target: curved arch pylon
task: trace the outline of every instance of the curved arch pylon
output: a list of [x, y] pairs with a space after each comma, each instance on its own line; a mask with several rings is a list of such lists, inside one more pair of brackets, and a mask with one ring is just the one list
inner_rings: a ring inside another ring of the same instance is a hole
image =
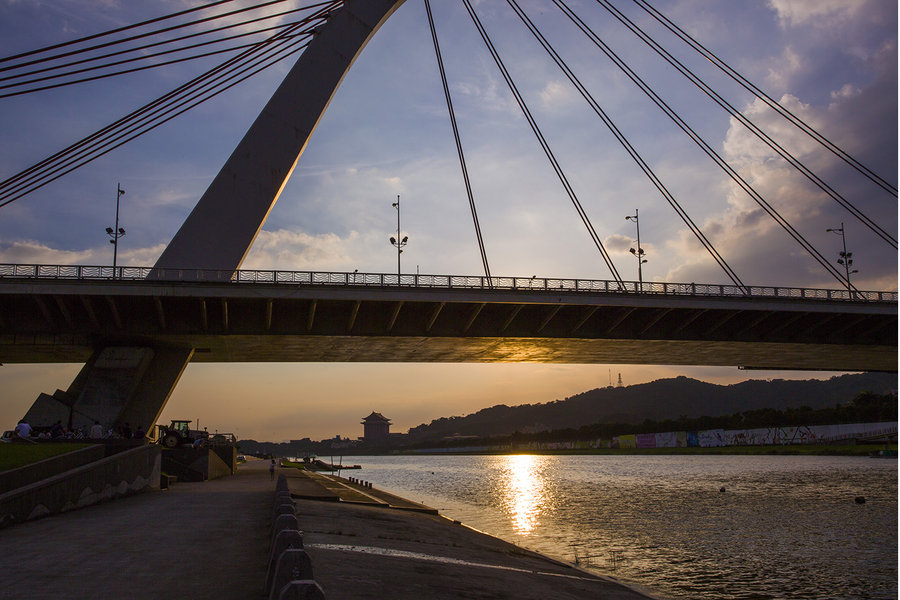
[[348, 0], [327, 21], [299, 58], [157, 261], [158, 278], [166, 279], [165, 270], [213, 269], [232, 272], [238, 269], [289, 178], [319, 121], [347, 72], [373, 35], [405, 0]]

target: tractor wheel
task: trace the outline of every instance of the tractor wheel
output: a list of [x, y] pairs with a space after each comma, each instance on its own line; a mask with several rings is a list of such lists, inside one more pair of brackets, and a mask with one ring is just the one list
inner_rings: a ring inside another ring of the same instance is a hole
[[178, 447], [181, 443], [181, 439], [178, 434], [173, 432], [168, 432], [164, 437], [162, 441], [163, 445], [167, 448], [173, 448]]

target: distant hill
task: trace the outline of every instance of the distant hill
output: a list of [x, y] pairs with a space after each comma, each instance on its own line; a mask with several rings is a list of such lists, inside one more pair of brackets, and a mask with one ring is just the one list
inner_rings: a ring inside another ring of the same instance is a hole
[[865, 373], [832, 377], [827, 380], [752, 380], [730, 385], [718, 385], [684, 377], [658, 380], [648, 383], [619, 388], [598, 388], [561, 400], [545, 403], [513, 406], [497, 405], [466, 416], [443, 418], [409, 429], [409, 441], [414, 442], [453, 436], [487, 436], [579, 427], [599, 422], [640, 424], [647, 419], [657, 420], [720, 416], [764, 408], [783, 409], [806, 406], [818, 409], [851, 402], [862, 390], [881, 394], [897, 391], [897, 374]]

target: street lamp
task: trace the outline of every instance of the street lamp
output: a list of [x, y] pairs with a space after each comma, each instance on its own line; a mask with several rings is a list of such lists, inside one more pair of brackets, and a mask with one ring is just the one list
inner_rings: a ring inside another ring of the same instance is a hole
[[829, 228], [825, 231], [841, 235], [842, 239], [842, 251], [838, 253], [840, 257], [836, 262], [844, 267], [848, 292], [852, 297], [852, 289], [850, 275], [853, 273], [858, 273], [857, 269], [852, 270], [849, 268], [853, 265], [852, 252], [847, 252], [846, 240], [845, 236], [844, 223], [842, 222], [840, 228]]
[[124, 228], [119, 227], [119, 203], [120, 197], [124, 195], [125, 191], [121, 189], [120, 184], [117, 183], [117, 194], [116, 207], [115, 228], [106, 227], [106, 232], [111, 238], [110, 243], [114, 245], [113, 278], [116, 278], [117, 252], [118, 239], [126, 234], [126, 232]]
[[647, 263], [647, 261], [644, 257], [644, 251], [642, 247], [641, 248], [640, 235], [638, 209], [635, 209], [635, 214], [630, 216], [625, 217], [626, 220], [630, 220], [635, 222], [637, 233], [637, 248], [630, 248], [630, 252], [635, 256], [638, 262], [639, 288], [641, 292], [643, 287], [642, 282], [642, 264]]
[[401, 240], [400, 235], [401, 228], [400, 225], [400, 197], [398, 194], [396, 202], [391, 205], [397, 209], [397, 237], [390, 237], [390, 241], [397, 249], [398, 271], [398, 286], [400, 285], [401, 265], [401, 260], [402, 248], [406, 246], [408, 242], [408, 237], [404, 236]]

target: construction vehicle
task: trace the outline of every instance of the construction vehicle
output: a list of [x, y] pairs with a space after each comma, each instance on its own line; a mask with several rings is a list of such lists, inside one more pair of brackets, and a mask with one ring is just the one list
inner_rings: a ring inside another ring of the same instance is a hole
[[209, 434], [206, 430], [190, 429], [191, 420], [172, 420], [169, 426], [158, 425], [157, 439], [160, 444], [167, 448], [175, 448], [185, 444], [193, 444], [199, 440], [204, 442], [208, 441]]

